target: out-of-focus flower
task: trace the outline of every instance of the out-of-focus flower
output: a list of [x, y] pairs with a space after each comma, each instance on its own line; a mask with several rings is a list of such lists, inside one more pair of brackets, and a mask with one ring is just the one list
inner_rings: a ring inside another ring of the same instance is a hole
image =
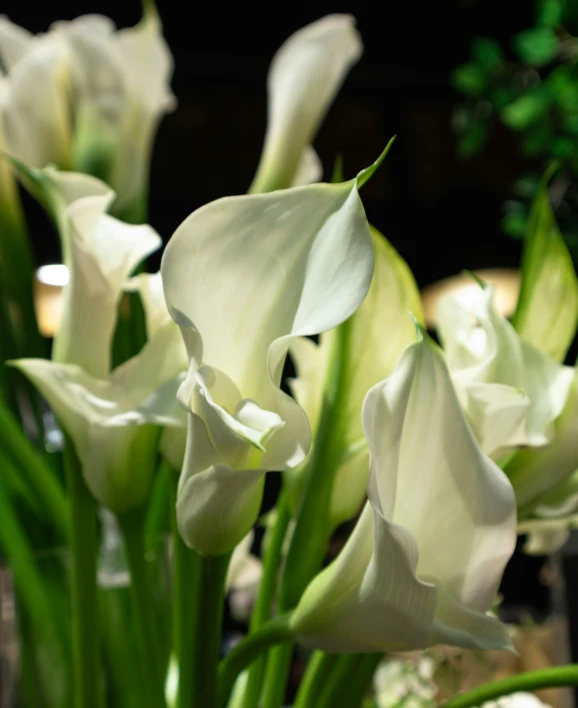
[[140, 23], [134, 27], [117, 31], [111, 20], [100, 15], [86, 15], [69, 22], [56, 22], [47, 33], [34, 36], [3, 17], [0, 21], [0, 59], [4, 73], [0, 111], [0, 125], [7, 151], [29, 166], [40, 168], [52, 164], [101, 177], [117, 192], [116, 208], [119, 213], [128, 210], [135, 202], [146, 197], [150, 156], [155, 133], [162, 115], [173, 108], [175, 102], [169, 86], [172, 70], [172, 58], [162, 36], [160, 21], [152, 4], [147, 4], [147, 9]]
[[352, 64], [358, 60], [362, 52], [362, 44], [354, 25], [354, 17], [336, 14], [327, 16], [297, 31], [280, 48], [273, 59], [268, 76], [268, 125], [261, 159], [250, 192], [264, 192], [317, 181], [320, 177], [320, 165], [311, 145], [317, 131], [327, 111]]

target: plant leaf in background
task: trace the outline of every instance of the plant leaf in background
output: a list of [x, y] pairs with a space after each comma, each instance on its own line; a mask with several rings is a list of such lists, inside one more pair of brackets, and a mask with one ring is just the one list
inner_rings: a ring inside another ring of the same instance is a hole
[[336, 15], [327, 16], [301, 29], [289, 38], [277, 52], [272, 62], [268, 77], [268, 122], [263, 150], [257, 172], [249, 191], [254, 193], [289, 187], [293, 184], [298, 167], [304, 158], [304, 151], [308, 150], [326, 113], [350, 68], [359, 58], [362, 52], [362, 44], [354, 25], [354, 18], [349, 15]]
[[369, 501], [339, 557], [310, 583], [292, 617], [291, 625], [306, 645], [333, 652], [377, 652], [415, 649], [438, 643], [485, 649], [509, 647], [509, 637], [505, 625], [486, 614], [493, 602], [505, 564], [514, 550], [516, 537], [515, 497], [505, 474], [481, 451], [463, 415], [443, 353], [426, 337], [406, 348], [391, 377], [370, 390], [363, 405], [363, 424], [371, 452], [371, 469], [368, 490]]
[[517, 307], [512, 322], [522, 339], [559, 361], [563, 361], [568, 349], [574, 338], [578, 321], [578, 281], [570, 254], [560, 233], [549, 202], [546, 175], [535, 198], [526, 234], [522, 266], [521, 288]]
[[[334, 442], [340, 449], [341, 464], [334, 472], [333, 492], [330, 507], [330, 521], [332, 528], [354, 516], [363, 502], [369, 469], [369, 453], [361, 423], [361, 411], [364, 398], [368, 390], [391, 373], [403, 349], [415, 339], [415, 326], [408, 314], [412, 312], [421, 322], [421, 303], [417, 286], [407, 265], [395, 250], [377, 230], [371, 229], [375, 255], [375, 265], [371, 285], [366, 298], [351, 318], [339, 327], [347, 328], [346, 349], [344, 359], [346, 370], [342, 377], [339, 419], [333, 430]], [[335, 329], [322, 334], [318, 345], [307, 339], [295, 339], [290, 349], [297, 371], [297, 377], [290, 382], [292, 393], [308, 415], [314, 437], [320, 422], [323, 395], [333, 347], [341, 345]], [[284, 475], [294, 506], [296, 506], [306, 460], [298, 468], [287, 470]]]
[[554, 59], [558, 51], [558, 40], [555, 31], [549, 27], [543, 26], [529, 29], [517, 35], [514, 41], [514, 48], [519, 57], [524, 61], [533, 66], [540, 67]]
[[[187, 450], [179, 487], [177, 509], [180, 532], [187, 543], [202, 553], [216, 555], [230, 551], [246, 534], [257, 518], [266, 470], [280, 470], [300, 463], [310, 446], [310, 428], [304, 411], [279, 388], [285, 356], [293, 338], [330, 329], [351, 315], [367, 294], [373, 268], [373, 251], [370, 233], [357, 189], [357, 180], [337, 185], [315, 185], [266, 194], [221, 199], [197, 210], [176, 231], [165, 250], [161, 269], [166, 299], [172, 318], [180, 325], [189, 356], [189, 373], [179, 392], [181, 402], [190, 413]], [[215, 517], [223, 521], [215, 526]]]

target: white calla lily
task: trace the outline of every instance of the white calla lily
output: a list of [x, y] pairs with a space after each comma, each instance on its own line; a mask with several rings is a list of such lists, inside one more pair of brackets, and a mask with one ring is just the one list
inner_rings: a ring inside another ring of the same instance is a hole
[[118, 306], [126, 280], [137, 265], [148, 255], [160, 247], [162, 242], [157, 233], [147, 225], [128, 225], [106, 214], [115, 194], [101, 181], [87, 175], [60, 172], [52, 167], [30, 173], [38, 182], [59, 226], [64, 260], [69, 270], [69, 281], [64, 290], [63, 314], [59, 329], [54, 338], [53, 360], [77, 365], [96, 378], [106, 378], [110, 370], [110, 350], [116, 322]]
[[352, 16], [335, 14], [327, 16], [299, 30], [288, 39], [277, 52], [272, 62], [268, 77], [268, 125], [261, 159], [250, 192], [264, 192], [287, 187], [298, 182], [303, 184], [303, 172], [312, 155], [310, 146], [327, 111], [351, 66], [358, 60], [362, 52], [362, 45]]
[[161, 267], [166, 300], [173, 319], [180, 326], [189, 356], [189, 370], [178, 394], [182, 405], [189, 411], [187, 450], [178, 490], [177, 511], [180, 532], [187, 543], [201, 552], [214, 555], [229, 552], [246, 534], [258, 515], [265, 470], [283, 470], [300, 462], [310, 446], [310, 428], [304, 411], [279, 388], [283, 366], [288, 348], [295, 337], [316, 334], [339, 324], [353, 313], [367, 293], [373, 269], [373, 250], [368, 226], [357, 189], [357, 180], [337, 185], [314, 185], [265, 194], [220, 199], [196, 211], [176, 231], [166, 248]]
[[[488, 454], [522, 444], [537, 446], [544, 445], [553, 436], [553, 423], [563, 410], [573, 377], [573, 369], [558, 364], [546, 354], [521, 339], [507, 319], [497, 313], [494, 303], [494, 287], [488, 286], [473, 292], [466, 303], [451, 294], [441, 299], [438, 309], [438, 328], [454, 379], [460, 391], [464, 407], [471, 416], [475, 432], [486, 430], [480, 444]], [[493, 384], [493, 388], [484, 390], [479, 385]], [[523, 418], [524, 426], [519, 425]]]
[[513, 319], [513, 325], [524, 341], [547, 353], [557, 361], [563, 361], [567, 351], [574, 338], [578, 321], [578, 282], [571, 256], [557, 225], [549, 201], [547, 186], [549, 176], [547, 173], [533, 204], [525, 241], [525, 247], [522, 264], [522, 275], [521, 288], [517, 306]]
[[78, 366], [39, 359], [24, 359], [13, 362], [29, 379], [49, 403], [56, 416], [74, 443], [87, 486], [98, 501], [116, 513], [121, 513], [144, 502], [149, 492], [155, 467], [158, 432], [157, 426], [179, 425], [180, 421], [174, 418], [176, 386], [174, 366], [164, 356], [166, 349], [171, 347], [171, 339], [181, 336], [169, 322], [143, 349], [140, 354], [116, 369], [105, 379], [94, 378]]
[[[407, 314], [411, 312], [421, 321], [421, 305], [417, 286], [407, 265], [395, 250], [380, 233], [371, 229], [375, 255], [375, 265], [369, 292], [350, 320], [340, 326], [347, 329], [343, 361], [346, 369], [342, 377], [339, 419], [343, 424], [334, 427], [342, 452], [342, 462], [336, 473], [330, 509], [331, 522], [335, 526], [354, 516], [363, 502], [369, 471], [369, 453], [361, 421], [361, 413], [364, 397], [370, 388], [390, 375], [401, 353], [407, 345], [415, 340], [415, 325]], [[289, 350], [297, 368], [297, 377], [290, 382], [291, 391], [308, 416], [314, 436], [320, 423], [323, 394], [330, 364], [332, 348], [340, 344], [336, 330], [321, 334], [318, 346], [309, 339], [295, 339]], [[285, 472], [285, 477], [289, 490], [299, 486], [303, 467]]]
[[493, 602], [505, 564], [514, 550], [516, 538], [516, 510], [513, 489], [503, 472], [480, 449], [464, 416], [443, 354], [428, 338], [407, 347], [391, 377], [370, 390], [363, 406], [363, 423], [371, 454], [371, 469], [368, 490], [369, 500], [339, 557], [310, 583], [292, 617], [291, 626], [305, 644], [330, 652], [377, 652], [423, 648], [438, 643], [485, 649], [508, 647], [510, 640], [503, 624], [486, 614]]
[[[537, 504], [546, 503], [542, 495], [555, 491], [557, 486], [562, 483], [578, 468], [578, 375], [575, 369], [569, 369], [574, 374], [564, 410], [555, 423], [553, 437], [547, 445], [537, 449], [527, 449], [517, 452], [504, 468], [514, 487], [523, 519]], [[558, 503], [564, 501], [559, 498]]]
[[139, 24], [133, 28], [117, 31], [110, 19], [97, 15], [86, 15], [69, 22], [56, 22], [47, 34], [33, 36], [4, 17], [0, 19], [0, 57], [7, 74], [1, 110], [1, 118], [9, 152], [29, 166], [40, 168], [52, 163], [64, 168], [95, 174], [105, 179], [118, 194], [117, 211], [125, 210], [146, 192], [148, 164], [152, 142], [160, 117], [174, 106], [174, 100], [168, 84], [172, 73], [172, 58], [162, 37], [160, 23], [155, 11], [149, 9]]

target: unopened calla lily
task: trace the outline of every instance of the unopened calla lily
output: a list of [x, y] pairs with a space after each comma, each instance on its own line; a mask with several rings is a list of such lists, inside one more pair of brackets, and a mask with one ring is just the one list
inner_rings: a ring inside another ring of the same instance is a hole
[[362, 43], [354, 25], [353, 16], [336, 14], [327, 16], [303, 28], [291, 36], [276, 53], [270, 68], [268, 78], [268, 122], [264, 145], [258, 169], [250, 189], [251, 192], [265, 192], [315, 180], [318, 162], [311, 144], [322, 121], [349, 69], [359, 58], [362, 52]]
[[367, 503], [348, 541], [336, 560], [311, 582], [293, 615], [291, 625], [306, 645], [332, 652], [381, 652], [416, 649], [439, 643], [475, 648], [496, 649], [510, 646], [506, 627], [487, 613], [494, 600], [505, 564], [516, 546], [516, 510], [514, 492], [505, 474], [482, 452], [466, 420], [442, 352], [426, 337], [405, 349], [391, 377], [370, 389], [363, 406], [363, 425], [370, 449], [371, 465]]
[[286, 353], [294, 337], [316, 334], [339, 324], [354, 312], [368, 291], [373, 269], [373, 249], [367, 221], [357, 190], [357, 180], [335, 185], [314, 185], [265, 194], [221, 199], [197, 210], [176, 230], [165, 251], [161, 267], [165, 296], [172, 317], [180, 327], [189, 357], [189, 372], [179, 391], [179, 400], [189, 413], [187, 447], [179, 488], [176, 513], [184, 541], [202, 553], [216, 556], [229, 551], [245, 536], [256, 519], [260, 505], [265, 471], [292, 467], [302, 461], [310, 445], [310, 428], [305, 412], [279, 388]]

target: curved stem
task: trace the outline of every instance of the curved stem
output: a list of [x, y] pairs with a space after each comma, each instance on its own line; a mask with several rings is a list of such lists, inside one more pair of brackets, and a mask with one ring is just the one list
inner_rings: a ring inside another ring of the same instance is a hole
[[[263, 560], [263, 575], [250, 624], [250, 633], [256, 632], [270, 618], [272, 605], [276, 589], [278, 572], [282, 556], [283, 544], [291, 517], [288, 501], [286, 494], [282, 491], [277, 503], [277, 516]], [[250, 668], [243, 696], [242, 708], [254, 708], [258, 703], [262, 687], [265, 662], [263, 657], [259, 657]]]
[[198, 570], [196, 588], [193, 599], [192, 625], [189, 630], [193, 635], [193, 642], [191, 656], [191, 665], [187, 668], [191, 675], [193, 695], [192, 708], [218, 708], [218, 681], [217, 674], [221, 642], [221, 630], [224, 605], [225, 581], [230, 558], [230, 554], [219, 556], [201, 556], [191, 551], [195, 555]]
[[480, 705], [487, 701], [520, 691], [531, 691], [548, 688], [566, 686], [578, 686], [578, 664], [571, 664], [565, 666], [548, 668], [524, 673], [513, 676], [481, 686], [456, 697], [445, 704], [445, 708], [468, 708]]
[[99, 648], [100, 640], [98, 621], [98, 601], [96, 577], [97, 551], [97, 526], [96, 505], [85, 483], [77, 456], [69, 438], [65, 439], [64, 460], [70, 500], [71, 556], [71, 590], [73, 629], [73, 663], [75, 708], [99, 708], [102, 704], [102, 691]]
[[136, 509], [118, 517], [119, 524], [123, 537], [126, 556], [131, 578], [130, 589], [140, 650], [142, 657], [143, 678], [148, 684], [147, 697], [152, 707], [157, 708], [164, 706], [164, 672], [159, 652], [160, 644], [155, 625], [154, 595], [151, 586], [151, 575], [145, 556], [144, 530], [145, 516], [141, 509]]
[[255, 632], [249, 635], [228, 654], [221, 662], [219, 666], [219, 700], [218, 705], [221, 707], [225, 705], [235, 680], [240, 673], [253, 661], [269, 648], [277, 644], [293, 639], [293, 633], [289, 625], [292, 614], [288, 613], [272, 619]]

